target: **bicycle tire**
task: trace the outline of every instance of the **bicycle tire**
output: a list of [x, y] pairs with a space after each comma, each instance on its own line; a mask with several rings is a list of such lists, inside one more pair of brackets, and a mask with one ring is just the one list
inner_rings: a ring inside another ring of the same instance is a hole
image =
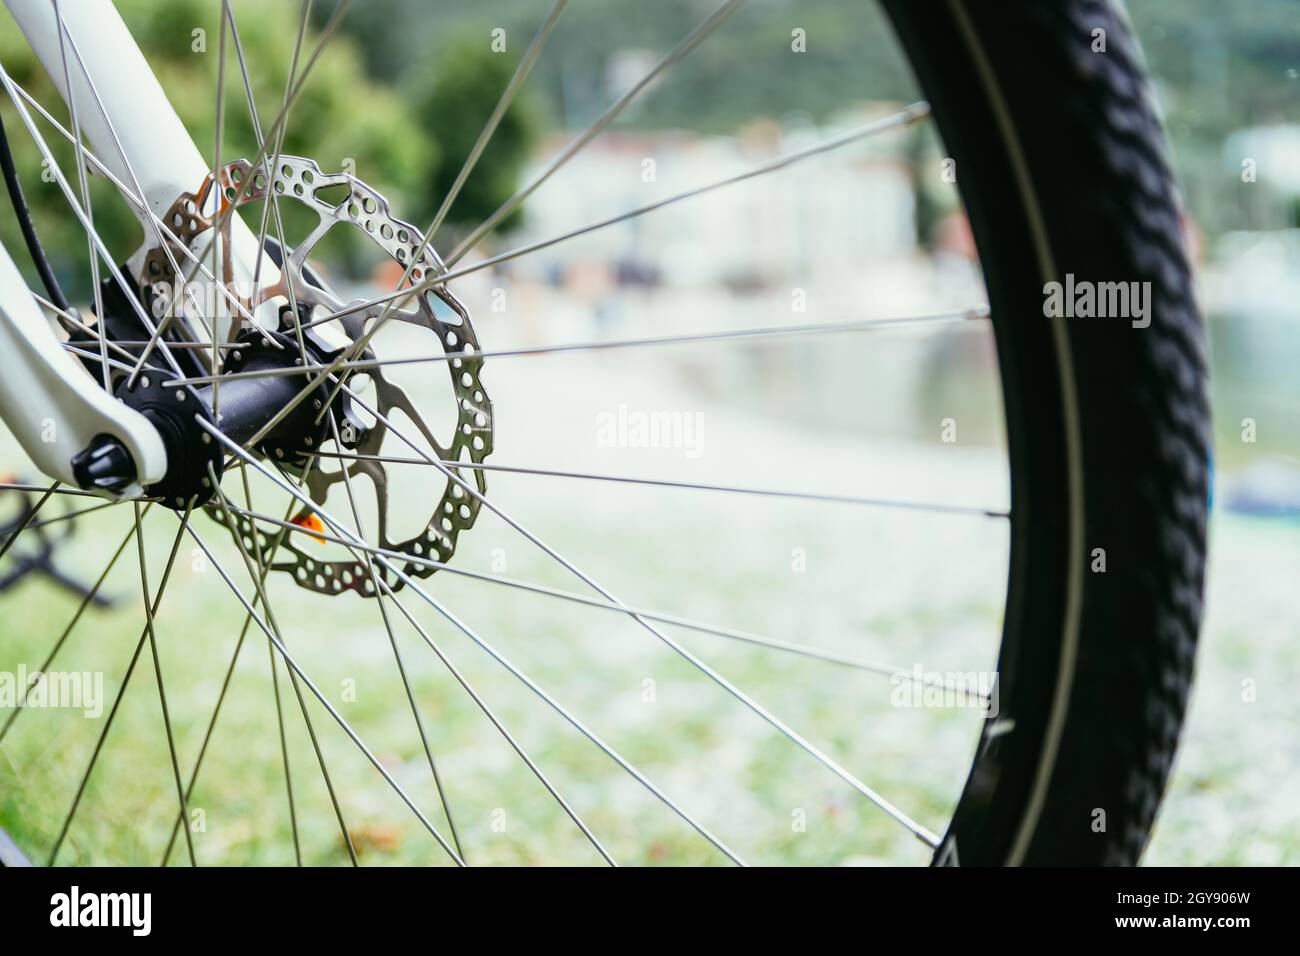
[[[970, 217], [988, 289], [1002, 381], [1012, 479], [1012, 546], [999, 673], [999, 714], [985, 722], [977, 754], [949, 828], [934, 857], [935, 863], [1129, 865], [1140, 859], [1170, 774], [1188, 699], [1202, 607], [1210, 438], [1203, 323], [1195, 302], [1178, 197], [1137, 44], [1120, 9], [1107, 0], [883, 1], [934, 109]], [[1148, 327], [1120, 319], [1046, 317], [1046, 284], [1070, 275], [1094, 281], [1149, 282]]]

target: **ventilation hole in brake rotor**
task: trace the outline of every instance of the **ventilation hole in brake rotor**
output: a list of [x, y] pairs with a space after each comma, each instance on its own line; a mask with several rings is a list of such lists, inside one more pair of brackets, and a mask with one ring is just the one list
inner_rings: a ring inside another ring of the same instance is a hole
[[[428, 461], [440, 461], [439, 453], [420, 431], [413, 420], [402, 409], [392, 409], [385, 414], [391, 424], [380, 454], [407, 460], [402, 463], [386, 464], [389, 487], [389, 512], [388, 537], [395, 542], [405, 542], [425, 535], [432, 511], [441, 515], [441, 503], [447, 492], [448, 480], [438, 466]], [[425, 421], [434, 434], [444, 441], [449, 439], [450, 430], [439, 432], [433, 422]], [[415, 407], [423, 409], [427, 405], [415, 399]], [[445, 399], [443, 404], [433, 408], [447, 409]], [[411, 441], [408, 445], [397, 433]]]
[[[347, 201], [352, 192], [349, 185], [345, 183], [338, 183], [331, 185], [320, 185], [312, 193], [313, 198], [319, 202], [324, 203], [332, 207], [337, 208]], [[349, 213], [353, 218], [357, 217], [352, 211], [356, 208], [354, 204], [350, 204]]]
[[[463, 324], [462, 317], [432, 289], [428, 289], [422, 295], [422, 301], [434, 317], [445, 325], [458, 327]], [[413, 277], [417, 278], [413, 270]]]
[[377, 419], [369, 409], [378, 407], [374, 383], [370, 375], [364, 371], [355, 373], [347, 379], [347, 387], [356, 397], [351, 403], [352, 414], [357, 418], [366, 429], [373, 429], [377, 423]]

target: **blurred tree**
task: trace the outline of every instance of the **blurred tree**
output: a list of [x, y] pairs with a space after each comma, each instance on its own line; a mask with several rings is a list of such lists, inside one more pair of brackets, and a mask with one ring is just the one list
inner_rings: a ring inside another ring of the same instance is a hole
[[[317, 60], [290, 115], [283, 151], [316, 159], [327, 171], [349, 166], [355, 174], [388, 194], [399, 217], [412, 218], [406, 206], [421, 189], [423, 174], [435, 160], [436, 149], [395, 91], [370, 81], [352, 39], [342, 33], [332, 38], [325, 54]], [[210, 158], [214, 148], [216, 83], [220, 56], [219, 5], [208, 0], [171, 0], [166, 5], [148, 0], [118, 0], [117, 7], [204, 157]], [[39, 233], [69, 293], [85, 300], [90, 289], [86, 238], [56, 183], [43, 176], [41, 155], [7, 97], [1, 97], [6, 129]], [[280, 109], [297, 33], [298, 9], [294, 4], [234, 0], [233, 6], [263, 130], [268, 132]], [[0, 64], [63, 124], [70, 127], [64, 104], [7, 12], [0, 12]], [[97, 228], [119, 261], [129, 257], [143, 236], [131, 210], [112, 185], [92, 176], [92, 205]], [[256, 155], [256, 143], [234, 46], [227, 34], [225, 112], [222, 161]], [[37, 124], [76, 194], [76, 164], [72, 148], [39, 118]], [[21, 267], [29, 265], [12, 215], [0, 215], [0, 237]], [[286, 203], [286, 240], [291, 244], [316, 221], [313, 213]], [[332, 254], [348, 259], [367, 258], [372, 254], [362, 237], [345, 236], [329, 246]], [[318, 38], [309, 28], [301, 58], [305, 60]], [[247, 220], [255, 226], [261, 208], [249, 206]]]
[[[642, 128], [682, 127], [697, 133], [732, 133], [757, 116], [811, 115], [819, 122], [865, 101], [901, 101], [919, 96], [911, 71], [879, 5], [869, 0], [751, 0], [631, 106], [615, 126]], [[1296, 121], [1300, 89], [1300, 36], [1297, 32], [1298, 0], [1127, 0], [1126, 6], [1152, 67], [1190, 211], [1210, 236], [1229, 229], [1262, 227], [1267, 221], [1253, 211], [1221, 150], [1234, 129]], [[527, 84], [546, 110], [571, 130], [587, 124], [627, 87], [627, 77], [610, 67], [628, 52], [661, 57], [722, 2], [718, 0], [604, 0], [569, 4]], [[551, 4], [537, 0], [479, 0], [433, 4], [425, 0], [368, 0], [354, 5], [344, 21], [357, 38], [373, 73], [400, 83], [429, 58], [441, 58], [452, 39], [468, 32], [485, 39], [490, 29], [506, 29], [513, 55], [526, 45]], [[794, 53], [791, 43], [793, 28], [804, 30], [807, 52]], [[315, 16], [329, 16], [327, 4]]]
[[[751, 0], [631, 106], [624, 117], [642, 129], [679, 126], [700, 132], [732, 132], [754, 118], [806, 112], [820, 121], [836, 111], [868, 99], [889, 100], [915, 95], [909, 70], [879, 5], [868, 0]], [[568, 128], [580, 127], [596, 117], [630, 82], [627, 76], [612, 68], [627, 52], [650, 54], [651, 62], [664, 55], [721, 5], [722, 0], [604, 0], [569, 3], [526, 85]], [[413, 64], [443, 57], [447, 48], [468, 33], [485, 41], [491, 29], [505, 29], [511, 55], [520, 55], [548, 11], [550, 0], [480, 0], [431, 4], [424, 0], [370, 0], [352, 7], [345, 20], [375, 73], [400, 82]], [[806, 53], [794, 53], [792, 32], [796, 27], [806, 34]], [[386, 25], [399, 21], [407, 28], [396, 32]], [[315, 14], [320, 20], [329, 14], [326, 7]]]
[[[462, 35], [426, 71], [422, 82], [413, 83], [414, 121], [438, 143], [439, 152], [427, 166], [422, 194], [417, 200], [421, 222], [430, 222], [457, 176], [514, 73], [522, 49], [503, 53], [493, 52], [487, 35]], [[447, 225], [454, 230], [467, 231], [482, 222], [513, 194], [540, 127], [533, 99], [524, 91], [513, 100], [449, 211]], [[523, 209], [514, 211], [498, 228], [500, 232], [518, 226]]]

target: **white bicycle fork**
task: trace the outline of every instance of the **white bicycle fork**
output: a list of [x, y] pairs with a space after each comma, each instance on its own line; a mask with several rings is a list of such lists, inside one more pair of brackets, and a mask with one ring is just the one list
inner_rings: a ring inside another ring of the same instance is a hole
[[[63, 0], [61, 7], [68, 39], [61, 46], [59, 26], [52, 0], [5, 0], [8, 9], [65, 101], [73, 96], [84, 137], [100, 162], [130, 189], [137, 182], [152, 213], [161, 217], [182, 193], [194, 191], [211, 171], [211, 164], [203, 159], [110, 0]], [[141, 415], [110, 396], [92, 380], [63, 348], [8, 252], [0, 244], [0, 415], [36, 466], [52, 478], [77, 485], [71, 460], [101, 434], [121, 440], [135, 461], [137, 482], [112, 497], [140, 495], [142, 486], [160, 480], [167, 470], [166, 452], [155, 428]], [[237, 214], [231, 217], [232, 260], [237, 279], [250, 279], [258, 241]], [[267, 283], [275, 283], [279, 271], [266, 259], [261, 268]], [[146, 219], [137, 211], [147, 235], [153, 234]]]

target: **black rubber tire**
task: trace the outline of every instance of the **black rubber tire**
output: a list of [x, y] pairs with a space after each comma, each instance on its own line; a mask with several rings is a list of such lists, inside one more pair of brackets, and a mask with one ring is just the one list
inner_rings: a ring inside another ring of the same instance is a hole
[[[1011, 565], [999, 671], [999, 714], [985, 722], [977, 755], [936, 864], [1134, 864], [1143, 851], [1171, 770], [1188, 697], [1201, 614], [1208, 485], [1209, 431], [1204, 335], [1183, 242], [1180, 207], [1135, 41], [1116, 5], [1106, 0], [883, 0], [934, 110], [970, 216], [988, 288], [1002, 381], [1012, 479]], [[1136, 329], [1128, 319], [1045, 317], [1045, 284], [1068, 276], [1095, 282], [1150, 282], [1150, 326]]]

